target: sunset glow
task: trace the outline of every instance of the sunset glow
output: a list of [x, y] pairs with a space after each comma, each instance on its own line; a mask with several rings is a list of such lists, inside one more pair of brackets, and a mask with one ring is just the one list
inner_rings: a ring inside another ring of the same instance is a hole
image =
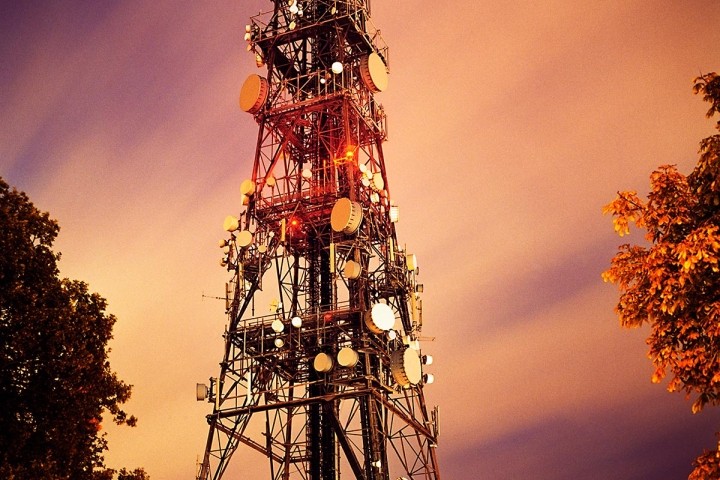
[[[600, 279], [619, 243], [643, 241], [639, 231], [619, 239], [602, 208], [620, 190], [647, 191], [649, 173], [660, 164], [675, 164], [687, 174], [695, 164], [699, 140], [715, 132], [704, 114], [708, 107], [690, 91], [694, 76], [720, 69], [720, 2], [616, 1], [581, 4], [568, 0], [537, 2], [399, 2], [374, 0], [371, 14], [389, 47], [390, 82], [376, 96], [386, 112], [389, 138], [383, 147], [393, 205], [399, 206], [398, 236], [417, 257], [424, 285], [423, 312], [434, 381], [424, 389], [428, 406], [440, 405], [439, 463], [446, 480], [507, 479], [687, 479], [694, 457], [715, 444], [720, 412], [710, 409], [693, 416], [690, 401], [651, 382], [653, 370], [644, 341], [647, 330], [622, 330], [613, 311], [618, 292]], [[5, 2], [0, 17], [0, 177], [27, 193], [36, 206], [58, 220], [61, 275], [84, 281], [108, 300], [108, 311], [117, 316], [111, 355], [112, 368], [134, 389], [126, 410], [140, 418], [136, 428], [97, 425], [109, 436], [108, 467], [144, 467], [153, 480], [191, 479], [205, 447], [209, 404], [195, 400], [192, 388], [216, 374], [223, 350], [225, 269], [220, 267], [224, 219], [241, 211], [241, 183], [250, 176], [258, 131], [251, 115], [237, 107], [241, 84], [250, 74], [263, 72], [243, 41], [248, 18], [273, 5], [264, 0], [197, 2], [70, 2]], [[357, 146], [339, 150], [337, 162], [351, 160]], [[302, 219], [292, 219], [287, 228], [303, 229]]]

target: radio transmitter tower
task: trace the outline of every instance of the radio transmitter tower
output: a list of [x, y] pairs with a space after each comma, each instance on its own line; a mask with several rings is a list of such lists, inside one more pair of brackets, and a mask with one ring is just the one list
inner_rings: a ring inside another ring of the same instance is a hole
[[[421, 350], [422, 307], [416, 257], [399, 244], [396, 235], [398, 208], [391, 200], [382, 147], [386, 134], [385, 112], [374, 96], [388, 86], [388, 49], [370, 20], [370, 0], [273, 0], [272, 11], [253, 17], [245, 32], [248, 48], [266, 75], [251, 74], [240, 89], [240, 108], [253, 115], [259, 126], [252, 175], [240, 185], [244, 204], [238, 216], [228, 216], [223, 224], [230, 238], [219, 243], [225, 255], [221, 263], [233, 275], [226, 287], [228, 324], [220, 373], [208, 386], [198, 383], [197, 398], [214, 404], [204, 456], [198, 472], [197, 480], [222, 479], [237, 449], [259, 452], [253, 465], [266, 462], [269, 479], [336, 480], [342, 478], [370, 480], [440, 480], [436, 451], [438, 432], [437, 408], [427, 411], [422, 388], [433, 380], [424, 370], [433, 360]], [[265, 302], [258, 316], [255, 311], [260, 296], [277, 291], [268, 315]]]

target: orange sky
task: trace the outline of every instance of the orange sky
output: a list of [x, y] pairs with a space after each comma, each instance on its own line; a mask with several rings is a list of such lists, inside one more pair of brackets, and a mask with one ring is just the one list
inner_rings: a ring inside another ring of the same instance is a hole
[[[646, 190], [652, 168], [671, 162], [688, 174], [696, 161], [698, 140], [714, 132], [701, 99], [690, 94], [693, 76], [720, 68], [720, 2], [688, 0], [579, 2], [568, 0], [536, 2], [394, 2], [372, 1], [372, 17], [390, 47], [390, 87], [378, 96], [388, 113], [389, 141], [385, 147], [390, 189], [401, 208], [400, 240], [418, 255], [424, 286], [425, 334], [438, 337], [426, 350], [433, 354], [436, 382], [426, 388], [427, 402], [441, 406], [440, 458], [442, 475], [449, 479], [666, 479], [687, 477], [693, 457], [713, 444], [720, 413], [709, 411], [692, 417], [689, 402], [649, 382], [652, 369], [645, 356], [644, 331], [622, 331], [612, 311], [617, 292], [599, 278], [620, 242], [600, 208], [620, 189]], [[5, 2], [0, 13], [0, 174], [60, 222], [61, 274], [86, 281], [109, 301], [109, 311], [118, 316], [111, 356], [113, 368], [135, 388], [127, 409], [141, 418], [137, 429], [105, 427], [110, 433], [109, 467], [145, 467], [154, 480], [194, 478], [196, 457], [204, 450], [210, 405], [194, 400], [194, 384], [217, 374], [225, 322], [224, 303], [201, 295], [222, 295], [226, 274], [218, 264], [223, 217], [240, 212], [239, 182], [249, 176], [257, 129], [251, 117], [236, 108], [237, 92], [246, 76], [257, 71], [241, 37], [249, 17], [272, 6], [267, 0], [174, 3], [168, 1], [38, 2]]]

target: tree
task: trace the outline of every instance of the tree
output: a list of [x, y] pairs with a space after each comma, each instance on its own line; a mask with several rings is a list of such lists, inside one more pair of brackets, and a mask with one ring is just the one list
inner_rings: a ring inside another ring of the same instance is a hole
[[[602, 275], [605, 281], [617, 284], [621, 293], [616, 309], [623, 327], [637, 327], [649, 323], [650, 334], [646, 341], [649, 346], [648, 356], [656, 367], [651, 381], [658, 384], [670, 372], [668, 391], [684, 391], [688, 397], [694, 397], [691, 409], [695, 414], [708, 404], [717, 406], [720, 402], [720, 135], [716, 134], [700, 141], [700, 158], [692, 173], [685, 176], [672, 165], [662, 165], [650, 175], [651, 188], [645, 201], [633, 191], [619, 192], [616, 198], [602, 210], [613, 215], [614, 230], [621, 236], [627, 234], [632, 224], [645, 232], [646, 243], [642, 245], [621, 244], [609, 267]], [[720, 111], [720, 77], [714, 72], [695, 78], [694, 92], [712, 105], [705, 115], [710, 118]], [[720, 478], [719, 452], [717, 447], [697, 457], [691, 479]], [[720, 132], [720, 120], [715, 126]]]
[[117, 480], [149, 480], [149, 477], [144, 470], [145, 469], [140, 468], [136, 469], [131, 472], [124, 468], [119, 471]]
[[61, 254], [53, 252], [52, 245], [59, 231], [58, 223], [34, 206], [25, 193], [12, 189], [0, 176], [0, 479], [89, 479], [106, 478], [112, 471], [104, 470], [103, 452], [108, 449], [105, 435], [100, 433], [104, 413], [108, 411], [116, 423], [134, 426], [137, 420], [119, 408], [130, 398], [131, 387], [120, 380], [109, 366], [107, 343], [111, 338], [115, 317], [105, 313], [106, 300], [97, 294], [89, 292], [87, 284], [79, 281], [59, 278], [57, 263]]

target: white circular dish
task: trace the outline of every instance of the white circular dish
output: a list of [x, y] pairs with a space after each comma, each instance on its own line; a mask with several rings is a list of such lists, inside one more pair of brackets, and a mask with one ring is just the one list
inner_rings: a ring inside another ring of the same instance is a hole
[[422, 366], [421, 359], [417, 351], [413, 349], [408, 348], [396, 351], [391, 354], [391, 371], [394, 379], [400, 386], [405, 387], [412, 385], [416, 385], [420, 383], [422, 379]]
[[313, 362], [313, 366], [315, 370], [321, 373], [326, 373], [331, 371], [334, 365], [333, 358], [329, 355], [325, 353], [318, 353]]
[[230, 215], [228, 215], [224, 220], [223, 224], [223, 228], [225, 231], [232, 232], [238, 229], [239, 227], [239, 221], [237, 217]]
[[252, 244], [253, 238], [252, 233], [247, 230], [243, 230], [237, 234], [236, 242], [239, 247], [243, 248], [247, 247]]
[[353, 367], [357, 364], [359, 360], [359, 356], [356, 351], [349, 347], [344, 347], [338, 352], [337, 359], [339, 365], [343, 367]]
[[381, 333], [393, 329], [396, 321], [394, 313], [391, 307], [384, 303], [376, 303], [371, 309], [365, 313], [365, 323], [370, 330], [375, 333]]
[[358, 202], [354, 202], [347, 198], [340, 198], [335, 204], [331, 213], [331, 226], [334, 231], [349, 234], [354, 233], [359, 227], [363, 217], [362, 207]]
[[240, 191], [242, 195], [250, 196], [254, 194], [255, 190], [255, 183], [254, 181], [250, 179], [246, 179], [241, 183], [240, 187]]
[[385, 91], [388, 85], [388, 75], [386, 66], [381, 57], [377, 53], [373, 52], [368, 55], [361, 58], [360, 68], [361, 78], [363, 82], [370, 91], [374, 93]]

